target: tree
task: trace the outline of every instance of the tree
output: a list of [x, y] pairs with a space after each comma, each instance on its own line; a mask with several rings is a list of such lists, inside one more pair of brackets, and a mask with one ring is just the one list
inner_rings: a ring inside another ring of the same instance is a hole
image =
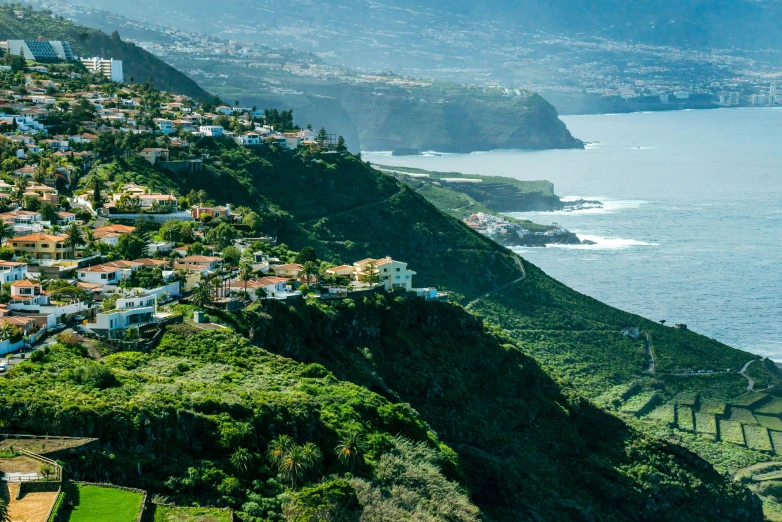
[[222, 251], [223, 262], [224, 262], [226, 266], [236, 266], [239, 262], [241, 258], [241, 253], [236, 247], [232, 246], [226, 246]]
[[206, 236], [207, 242], [214, 245], [221, 250], [232, 244], [237, 235], [236, 231], [233, 226], [226, 223], [220, 223], [218, 226], [208, 232]]
[[339, 444], [335, 447], [335, 453], [341, 464], [352, 471], [361, 456], [366, 450], [366, 445], [360, 433], [356, 432], [350, 432], [340, 440]]
[[266, 456], [271, 464], [278, 467], [282, 461], [284, 455], [290, 448], [294, 446], [294, 441], [290, 436], [282, 434], [272, 440], [267, 449]]
[[23, 198], [22, 205], [25, 210], [32, 211], [37, 211], [41, 208], [41, 203], [37, 196], [31, 195], [25, 195]]
[[40, 209], [41, 216], [42, 220], [51, 222], [52, 224], [56, 224], [58, 217], [56, 208], [52, 204], [47, 202], [42, 205]]
[[337, 151], [340, 152], [347, 152], [347, 148], [343, 136], [339, 136], [337, 142]]
[[239, 266], [239, 279], [244, 282], [244, 289], [245, 295], [247, 292], [247, 284], [250, 279], [252, 279], [254, 271], [252, 265], [244, 261], [242, 261]]
[[311, 261], [307, 261], [303, 266], [303, 273], [307, 279], [307, 283], [310, 284], [311, 282], [311, 277], [319, 275], [319, 268], [316, 262]]
[[231, 464], [238, 473], [243, 475], [248, 472], [253, 459], [251, 453], [245, 448], [239, 447], [229, 458]]
[[70, 247], [72, 252], [72, 259], [76, 259], [76, 248], [77, 246], [85, 244], [85, 242], [82, 235], [82, 231], [76, 223], [72, 223], [65, 231], [65, 236], [64, 245]]
[[8, 224], [5, 220], [0, 220], [0, 244], [2, 244], [7, 240], [15, 237], [15, 232], [12, 225]]
[[257, 232], [261, 230], [263, 221], [257, 213], [251, 211], [244, 215], [242, 219], [242, 224], [249, 228], [253, 233]]
[[361, 281], [367, 283], [371, 285], [379, 284], [382, 280], [378, 270], [376, 262], [373, 260], [371, 260], [365, 264], [364, 270], [360, 277]]
[[203, 283], [195, 289], [190, 299], [191, 303], [196, 306], [200, 307], [204, 307], [212, 302], [212, 293], [210, 288], [208, 284]]
[[328, 140], [328, 134], [325, 128], [321, 128], [317, 136], [316, 140], [319, 144], [324, 145]]
[[309, 246], [304, 246], [300, 251], [295, 258], [295, 263], [304, 265], [308, 262], [317, 262], [317, 256], [316, 252], [313, 247]]
[[119, 239], [116, 247], [116, 251], [121, 258], [129, 260], [134, 260], [143, 257], [147, 248], [147, 243], [141, 238], [133, 234], [123, 234]]
[[8, 509], [8, 502], [4, 499], [0, 498], [0, 522], [11, 522], [11, 520]]

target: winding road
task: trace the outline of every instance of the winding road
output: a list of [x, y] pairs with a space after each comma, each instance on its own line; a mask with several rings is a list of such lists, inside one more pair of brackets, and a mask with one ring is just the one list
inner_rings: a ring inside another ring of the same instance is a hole
[[750, 391], [754, 391], [754, 387], [755, 383], [753, 379], [745, 373], [748, 368], [752, 363], [756, 361], [756, 359], [753, 359], [745, 364], [739, 372], [743, 377], [747, 379], [748, 383], [747, 390]]
[[322, 219], [326, 219], [364, 209], [380, 205], [387, 202], [391, 199], [403, 193], [407, 186], [402, 183], [398, 191], [391, 195], [379, 201], [369, 203], [327, 215], [305, 221], [307, 224], [316, 223]]
[[515, 257], [514, 259], [522, 276], [517, 279], [510, 282], [497, 287], [481, 295], [466, 305], [464, 309], [469, 309], [473, 306], [478, 302], [484, 299], [489, 296], [506, 289], [511, 286], [521, 282], [525, 280], [527, 276], [522, 262], [519, 257]]

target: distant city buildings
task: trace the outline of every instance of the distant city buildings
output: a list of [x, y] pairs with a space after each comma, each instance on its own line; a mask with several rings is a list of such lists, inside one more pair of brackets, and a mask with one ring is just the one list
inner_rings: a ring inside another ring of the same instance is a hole
[[91, 73], [98, 73], [115, 82], [124, 82], [123, 61], [111, 58], [107, 59], [96, 57], [91, 58], [81, 58], [80, 61]]
[[28, 59], [39, 61], [64, 60], [71, 61], [75, 59], [72, 49], [69, 42], [59, 41], [49, 41], [42, 39], [37, 40], [8, 40], [6, 44], [5, 48], [10, 54], [22, 56]]

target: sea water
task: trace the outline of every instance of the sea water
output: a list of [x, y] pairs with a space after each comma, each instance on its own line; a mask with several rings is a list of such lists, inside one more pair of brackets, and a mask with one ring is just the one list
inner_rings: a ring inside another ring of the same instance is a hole
[[516, 249], [523, 256], [572, 288], [619, 308], [670, 324], [687, 323], [689, 328], [741, 349], [782, 361], [782, 109], [767, 108], [562, 117], [573, 135], [588, 143], [585, 150], [527, 152], [523, 151], [497, 151], [464, 155], [438, 155], [398, 157], [380, 153], [364, 153], [363, 158], [372, 162], [432, 170], [507, 176], [527, 180], [546, 179], [554, 183], [558, 196], [601, 200], [605, 207], [572, 212], [519, 213], [513, 215], [546, 224], [556, 223], [597, 244], [593, 245]]

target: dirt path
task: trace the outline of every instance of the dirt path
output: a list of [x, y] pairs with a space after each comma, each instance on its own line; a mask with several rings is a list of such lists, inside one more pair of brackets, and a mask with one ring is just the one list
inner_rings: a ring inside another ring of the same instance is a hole
[[501, 291], [513, 285], [521, 282], [526, 279], [526, 272], [524, 268], [523, 264], [520, 258], [516, 257], [515, 261], [522, 276], [515, 280], [495, 288], [481, 295], [466, 305], [464, 309], [469, 309], [473, 306], [478, 302], [484, 299], [489, 296]]
[[19, 484], [14, 484], [10, 483], [8, 486], [8, 494], [10, 501], [8, 507], [10, 522], [46, 522], [46, 518], [57, 496], [57, 492], [50, 492], [28, 493], [21, 500], [16, 500]]
[[745, 364], [739, 372], [743, 377], [747, 379], [748, 383], [747, 390], [750, 391], [754, 391], [755, 384], [753, 379], [745, 373], [748, 368], [755, 360], [755, 358]]
[[651, 344], [648, 333], [644, 332], [645, 340], [645, 344], [650, 363], [649, 364], [648, 370], [651, 374], [655, 372], [655, 367], [656, 363], [652, 349]]
[[368, 203], [363, 205], [324, 216], [308, 220], [306, 223], [310, 224], [318, 222], [323, 219], [327, 219], [341, 215], [364, 209], [369, 208], [380, 205], [385, 203], [394, 197], [402, 194], [406, 187], [406, 185], [402, 184], [397, 192], [388, 197], [376, 202]]

